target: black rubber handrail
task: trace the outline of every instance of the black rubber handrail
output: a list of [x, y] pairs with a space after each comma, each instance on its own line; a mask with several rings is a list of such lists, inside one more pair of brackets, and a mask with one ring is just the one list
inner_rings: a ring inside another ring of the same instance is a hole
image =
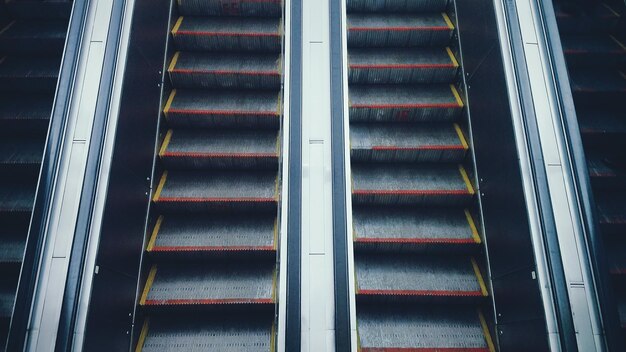
[[122, 27], [125, 0], [114, 0], [110, 20], [98, 96], [89, 146], [85, 175], [82, 187], [80, 202], [68, 270], [56, 339], [55, 351], [65, 351], [70, 352], [72, 348], [79, 303], [81, 287], [96, 195], [99, 174], [110, 109], [111, 98]]
[[289, 212], [287, 222], [287, 272], [286, 282], [287, 288], [285, 331], [285, 351], [300, 351], [301, 347], [301, 275], [302, 227], [302, 49], [302, 0], [291, 0], [290, 61], [290, 82], [289, 130], [289, 158], [287, 207]]
[[89, 0], [75, 0], [73, 5], [72, 14], [69, 22], [63, 58], [61, 64], [50, 121], [47, 140], [44, 151], [37, 189], [25, 249], [17, 291], [15, 304], [6, 346], [6, 351], [20, 351], [24, 350], [34, 296], [45, 239], [47, 226], [50, 215], [50, 208], [62, 150], [64, 135], [69, 117], [70, 99], [74, 85], [80, 50], [80, 43], [83, 35]]
[[598, 225], [595, 202], [592, 190], [582, 141], [580, 132], [565, 59], [560, 38], [556, 17], [552, 1], [536, 1], [540, 7], [546, 36], [546, 42], [552, 70], [555, 78], [557, 102], [560, 108], [568, 152], [577, 196], [581, 210], [581, 219], [583, 224], [589, 256], [599, 302], [599, 308], [607, 344], [610, 351], [624, 351], [616, 303], [613, 293], [609, 276], [609, 268], [600, 231]]
[[523, 42], [518, 18], [519, 14], [513, 0], [504, 1], [505, 12], [509, 25], [509, 30], [508, 34], [512, 52], [514, 68], [517, 74], [517, 87], [519, 92], [524, 125], [527, 132], [526, 139], [529, 149], [532, 173], [534, 177], [535, 192], [538, 203], [543, 238], [546, 249], [546, 256], [549, 274], [552, 284], [551, 288], [555, 306], [556, 320], [559, 330], [559, 337], [562, 351], [570, 352], [578, 350], [576, 336], [570, 304], [567, 284], [557, 234], [547, 177], [547, 172], [544, 162], [538, 128], [538, 123], [532, 102], [533, 98], [530, 84], [529, 75], [525, 62]]

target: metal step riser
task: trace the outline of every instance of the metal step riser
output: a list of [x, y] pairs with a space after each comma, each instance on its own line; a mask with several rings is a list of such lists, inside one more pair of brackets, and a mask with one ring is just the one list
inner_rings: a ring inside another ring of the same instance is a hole
[[62, 55], [65, 42], [64, 38], [58, 39], [31, 39], [27, 40], [23, 39], [0, 39], [0, 52], [19, 55], [41, 55], [60, 56]]
[[583, 34], [581, 35], [596, 33], [606, 33], [617, 27], [619, 20], [615, 19], [606, 19], [602, 21], [597, 21], [590, 18], [584, 18], [573, 16], [568, 17], [562, 17], [558, 18], [558, 26], [561, 36], [568, 34]]
[[600, 61], [604, 67], [615, 67], [626, 64], [626, 53], [622, 54], [567, 54], [566, 59], [568, 66], [573, 67], [589, 67], [591, 68], [596, 67]]
[[463, 160], [465, 156], [465, 150], [391, 150], [387, 151], [367, 149], [351, 149], [351, 160], [358, 162], [408, 162], [412, 163], [423, 162], [458, 162]]
[[17, 93], [15, 92], [34, 93], [53, 93], [56, 87], [57, 77], [53, 76], [54, 77], [0, 77], [0, 92]]
[[404, 304], [408, 305], [415, 304], [419, 305], [428, 304], [446, 305], [449, 304], [464, 304], [462, 305], [478, 304], [484, 300], [484, 297], [462, 296], [420, 296], [398, 295], [369, 295], [357, 294], [356, 299], [358, 304], [376, 305], [377, 304]]
[[352, 199], [353, 203], [359, 205], [383, 205], [387, 206], [392, 205], [398, 205], [441, 206], [455, 206], [466, 205], [471, 202], [472, 197], [469, 195], [449, 195], [451, 194], [435, 195], [431, 194], [427, 195], [416, 195], [394, 194], [353, 194]]
[[596, 107], [600, 106], [605, 109], [618, 109], [623, 108], [623, 102], [626, 101], [626, 91], [575, 91], [573, 95], [577, 105], [583, 107]]
[[196, 128], [258, 128], [277, 129], [280, 124], [280, 116], [255, 115], [248, 115], [214, 114], [208, 115], [198, 114], [168, 113], [167, 119], [171, 127]]
[[271, 75], [233, 74], [191, 73], [186, 73], [170, 72], [170, 78], [174, 87], [181, 88], [214, 88], [237, 89], [280, 89], [281, 81], [281, 75]]
[[183, 169], [261, 169], [265, 170], [278, 168], [278, 157], [212, 157], [174, 157], [162, 156], [161, 160], [166, 168]]
[[232, 52], [236, 51], [255, 52], [280, 52], [282, 38], [279, 36], [209, 36], [196, 35], [176, 34], [174, 38], [175, 45], [178, 50], [185, 51], [228, 51]]
[[477, 253], [480, 249], [479, 245], [475, 244], [434, 244], [400, 243], [365, 243], [361, 242], [357, 239], [354, 243], [355, 250], [356, 250], [360, 253], [397, 253], [426, 254], [450, 254], [467, 255]]
[[72, 8], [72, 1], [53, 1], [47, 2], [32, 0], [34, 1], [10, 1], [6, 2], [7, 11], [11, 13], [17, 18], [22, 19], [64, 19], [69, 20]]
[[457, 68], [441, 68], [407, 69], [391, 69], [369, 68], [365, 69], [361, 68], [356, 69], [352, 68], [349, 72], [348, 78], [350, 83], [359, 84], [398, 84], [421, 83], [448, 83], [454, 80], [457, 72]]
[[447, 30], [433, 31], [421, 30], [423, 31], [399, 31], [377, 30], [372, 31], [364, 30], [348, 30], [347, 42], [349, 47], [407, 47], [430, 46], [447, 46], [452, 36], [452, 31]]
[[379, 12], [395, 13], [420, 12], [440, 12], [445, 10], [448, 4], [448, 0], [425, 0], [421, 1], [403, 0], [347, 0], [346, 7], [348, 12]]
[[264, 213], [271, 214], [276, 213], [277, 209], [277, 202], [252, 202], [243, 200], [241, 201], [228, 201], [196, 202], [178, 201], [180, 202], [171, 202], [161, 201], [157, 202], [158, 209], [166, 213], [175, 214], [184, 214], [192, 212], [200, 213], [204, 212], [209, 213], [248, 212]]
[[418, 109], [396, 108], [383, 109], [375, 108], [354, 108], [350, 107], [349, 112], [350, 122], [453, 122], [457, 120], [461, 112], [461, 108], [422, 108]]
[[255, 1], [247, 0], [231, 0], [227, 1], [211, 0], [180, 0], [178, 3], [178, 9], [182, 15], [199, 16], [231, 16], [254, 17], [280, 17], [282, 14], [282, 0]]

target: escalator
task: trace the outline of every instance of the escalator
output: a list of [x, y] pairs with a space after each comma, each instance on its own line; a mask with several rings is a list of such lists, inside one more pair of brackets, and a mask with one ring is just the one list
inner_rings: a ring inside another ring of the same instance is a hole
[[626, 110], [623, 103], [626, 98], [626, 22], [623, 18], [626, 13], [624, 3], [619, 1], [609, 2], [597, 1], [571, 3], [564, 1], [555, 1], [554, 7], [570, 79], [574, 101], [585, 152], [593, 193], [597, 207], [599, 226], [607, 253], [614, 296], [617, 300], [622, 333], [626, 333], [626, 239], [624, 235], [626, 231], [626, 122]]
[[142, 277], [139, 288], [136, 351], [191, 351], [202, 350], [241, 351], [274, 350], [278, 275], [277, 270], [280, 185], [279, 173], [281, 154], [283, 7], [281, 1], [206, 1], [182, 0], [177, 2], [171, 30], [167, 91], [165, 96], [155, 176], [155, 189], [152, 198]]
[[350, 153], [352, 178], [352, 201], [357, 334], [360, 351], [496, 351], [491, 332], [494, 326], [482, 234], [480, 230], [480, 212], [473, 179], [473, 165], [469, 141], [466, 107], [461, 95], [464, 90], [458, 56], [453, 4], [447, 0], [374, 2], [362, 0], [347, 0], [347, 7]]
[[0, 343], [4, 345], [13, 309], [17, 284], [24, 252], [48, 127], [72, 3], [67, 1], [10, 0], [0, 4], [0, 225], [0, 271], [2, 275], [0, 282]]

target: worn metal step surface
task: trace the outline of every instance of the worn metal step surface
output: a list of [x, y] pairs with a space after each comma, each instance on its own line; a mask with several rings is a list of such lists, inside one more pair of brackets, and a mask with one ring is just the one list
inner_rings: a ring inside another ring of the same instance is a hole
[[155, 223], [146, 251], [153, 253], [203, 253], [236, 252], [248, 253], [253, 252], [272, 252], [276, 251], [278, 230], [276, 217], [253, 215], [208, 216], [203, 214], [202, 216], [179, 216], [171, 215], [159, 217]]
[[349, 117], [351, 122], [422, 122], [427, 121], [438, 122], [455, 121], [459, 116], [464, 105], [456, 88], [452, 85], [413, 85], [409, 86], [399, 85], [362, 86], [356, 85], [351, 87], [349, 91]]
[[268, 18], [209, 17], [190, 17], [180, 16], [172, 30], [172, 34], [175, 46], [178, 50], [191, 51], [235, 51], [280, 52], [282, 39], [282, 24], [280, 19]]
[[144, 323], [140, 334], [139, 349], [144, 352], [170, 352], [174, 351], [189, 352], [217, 351], [230, 352], [242, 352], [273, 351], [275, 346], [275, 333], [273, 319], [266, 317], [258, 317], [247, 315], [226, 315], [209, 317], [205, 314], [204, 316], [158, 316], [150, 319]]
[[477, 264], [473, 258], [460, 256], [449, 256], [441, 255], [435, 256], [423, 255], [369, 254], [355, 255], [356, 285], [356, 293], [358, 297], [374, 298], [373, 297], [402, 299], [429, 298], [442, 298], [454, 303], [455, 298], [482, 297], [487, 296], [486, 286]]
[[180, 0], [178, 3], [178, 10], [182, 15], [201, 16], [231, 16], [254, 17], [280, 17], [282, 13], [283, 0], [190, 0]]
[[417, 49], [395, 48], [370, 48], [368, 49], [353, 49], [348, 52], [348, 75], [349, 83], [389, 84], [412, 83], [449, 83], [455, 79], [459, 65], [450, 48]]
[[579, 127], [585, 143], [589, 144], [605, 146], [611, 148], [618, 146], [622, 146], [626, 145], [626, 120], [618, 111], [591, 109], [578, 109], [577, 114], [579, 123]]
[[469, 147], [459, 125], [448, 123], [431, 124], [427, 123], [417, 125], [412, 123], [407, 125], [386, 123], [375, 124], [361, 123], [355, 123], [350, 126], [350, 138], [351, 160], [358, 162], [461, 162]]
[[10, 13], [16, 18], [23, 19], [69, 19], [71, 13], [73, 1], [64, 0], [7, 0], [5, 4], [8, 11]]
[[436, 251], [444, 251], [453, 252], [461, 250], [470, 250], [480, 244], [481, 240], [474, 218], [468, 209], [458, 208], [448, 209], [394, 208], [358, 207], [353, 209], [353, 234], [355, 245], [361, 249], [369, 248], [379, 251], [412, 251], [419, 250], [431, 252]]
[[19, 180], [7, 180], [0, 183], [0, 212], [5, 213], [22, 213], [31, 211], [34, 200], [36, 185]]
[[356, 13], [360, 12], [393, 13], [426, 12], [438, 12], [445, 11], [449, 1], [447, 0], [424, 0], [420, 1], [406, 0], [387, 0], [383, 1], [377, 0], [346, 0], [346, 8], [348, 12]]
[[281, 84], [281, 55], [258, 53], [253, 54], [223, 53], [206, 53], [178, 52], [174, 56], [169, 66], [168, 70], [172, 85], [181, 88], [234, 88], [257, 89], [267, 89], [272, 88], [278, 90]]
[[609, 65], [616, 65], [626, 62], [626, 47], [616, 37], [607, 34], [601, 35], [588, 35], [566, 36], [562, 38], [563, 50], [569, 65], [583, 65], [593, 67], [597, 67]]
[[18, 264], [22, 262], [26, 241], [26, 233], [19, 228], [14, 228], [7, 224], [3, 224], [3, 228], [0, 234], [0, 265], [7, 264]]
[[275, 291], [276, 277], [275, 266], [272, 262], [246, 266], [235, 263], [179, 264], [152, 266], [140, 302], [141, 306], [210, 306], [233, 305], [266, 305], [275, 303]]
[[12, 314], [14, 304], [17, 282], [2, 282], [0, 285], [0, 318], [10, 318]]
[[8, 56], [0, 60], [0, 92], [53, 92], [55, 88], [59, 70], [60, 58], [56, 57], [28, 57]]
[[247, 210], [266, 211], [276, 211], [278, 199], [278, 183], [277, 172], [269, 170], [241, 171], [186, 171], [172, 170], [161, 175], [158, 187], [152, 200], [162, 209], [175, 212], [201, 211], [205, 210], [220, 211]]
[[616, 161], [595, 151], [588, 151], [586, 155], [587, 157], [587, 164], [592, 184], [595, 189], [626, 189], [626, 173], [623, 169], [625, 165], [620, 166]]
[[620, 15], [610, 6], [603, 2], [597, 2], [594, 4], [588, 3], [587, 6], [570, 2], [554, 2], [555, 13], [560, 33], [568, 34], [578, 34], [605, 33], [615, 27], [620, 22]]
[[15, 21], [8, 24], [4, 29], [0, 29], [0, 52], [7, 54], [30, 55], [61, 55], [65, 43], [65, 39], [67, 28], [67, 24], [65, 20], [40, 20], [34, 21]]
[[357, 204], [383, 204], [387, 205], [400, 204], [445, 205], [465, 205], [472, 199], [475, 191], [463, 166], [451, 165], [415, 165], [405, 164], [391, 165], [369, 164], [354, 164], [352, 168], [352, 194], [353, 202]]
[[574, 98], [578, 105], [587, 106], [591, 105], [602, 108], [613, 107], [618, 107], [626, 97], [626, 74], [621, 72], [617, 69], [606, 68], [608, 69], [581, 69], [570, 71], [570, 81]]
[[598, 210], [599, 224], [611, 227], [626, 227], [626, 202], [622, 201], [626, 198], [626, 192], [613, 192], [606, 191], [602, 192], [596, 192], [595, 197]]
[[30, 168], [39, 168], [44, 148], [45, 139], [40, 138], [24, 137], [13, 138], [7, 137], [0, 140], [0, 168], [13, 168], [17, 167]]
[[227, 169], [238, 168], [248, 168], [277, 169], [280, 150], [280, 141], [277, 131], [269, 130], [214, 130], [171, 130], [167, 132], [159, 152], [159, 156], [167, 168], [184, 168], [188, 169], [211, 168]]
[[24, 134], [28, 134], [32, 132], [47, 132], [48, 125], [52, 107], [52, 102], [53, 98], [49, 95], [33, 94], [15, 94], [5, 93], [0, 96], [0, 106], [3, 106], [0, 110], [0, 129], [8, 135], [12, 135], [16, 132]]
[[265, 91], [233, 91], [173, 90], [169, 96], [164, 112], [169, 123], [174, 127], [256, 127], [275, 128], [279, 127], [282, 106], [279, 92]]
[[452, 36], [454, 27], [446, 13], [420, 14], [380, 14], [347, 14], [347, 43], [349, 47], [406, 47], [429, 46], [447, 46]]
[[474, 307], [449, 305], [445, 306], [435, 305], [414, 307], [400, 306], [394, 308], [373, 306], [363, 307], [357, 311], [357, 319], [359, 323], [359, 340], [360, 350], [364, 352], [387, 351], [456, 351], [493, 352], [495, 349], [487, 328], [484, 316]]

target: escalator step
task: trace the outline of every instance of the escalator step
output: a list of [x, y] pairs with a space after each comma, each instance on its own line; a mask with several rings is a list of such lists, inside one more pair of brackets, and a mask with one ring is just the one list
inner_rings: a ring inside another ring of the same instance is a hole
[[626, 174], [621, 170], [607, 157], [603, 157], [597, 152], [587, 152], [587, 163], [592, 184], [597, 189], [626, 189]]
[[602, 2], [596, 2], [597, 5], [581, 6], [569, 1], [559, 2], [554, 1], [554, 6], [557, 22], [562, 37], [564, 33], [581, 34], [585, 34], [602, 32], [606, 32], [615, 27], [620, 22], [620, 15], [608, 5]]
[[31, 211], [33, 205], [35, 193], [35, 185], [29, 182], [25, 182], [21, 180], [0, 180], [0, 212], [13, 213], [27, 213]]
[[604, 35], [568, 36], [562, 37], [563, 50], [566, 56], [568, 65], [579, 65], [596, 66], [600, 64], [604, 66], [621, 64], [626, 62], [626, 47], [614, 37], [606, 34]]
[[44, 147], [45, 140], [37, 138], [12, 138], [8, 137], [6, 138], [0, 139], [0, 166], [3, 170], [20, 168], [21, 169], [34, 169], [38, 170], [40, 165]]
[[346, 5], [347, 12], [388, 12], [392, 13], [423, 12], [436, 12], [445, 11], [448, 4], [448, 0], [424, 0], [420, 1], [400, 0], [386, 0], [382, 1], [378, 0], [347, 0]]
[[400, 208], [396, 209], [360, 208], [353, 208], [353, 234], [356, 248], [376, 249], [377, 251], [390, 250], [395, 252], [405, 250], [439, 251], [468, 250], [482, 242], [472, 216], [468, 210], [457, 209], [449, 210], [423, 209], [412, 209]]
[[591, 144], [595, 146], [604, 146], [611, 148], [618, 146], [626, 146], [626, 119], [617, 111], [589, 109], [578, 109], [577, 114], [581, 133], [586, 144]]
[[275, 54], [202, 54], [186, 52], [180, 52], [175, 54], [168, 70], [173, 86], [180, 88], [236, 88], [259, 89], [274, 88], [278, 90], [281, 84], [281, 60], [279, 55]]
[[10, 318], [12, 314], [13, 310], [14, 303], [16, 291], [17, 282], [2, 282], [0, 285], [0, 319], [5, 318]]
[[164, 111], [167, 119], [171, 126], [196, 127], [262, 127], [275, 128], [279, 127], [282, 107], [279, 93], [262, 91], [256, 92], [217, 92], [178, 90], [173, 90], [170, 95]]
[[211, 306], [234, 305], [272, 305], [275, 301], [276, 272], [273, 263], [266, 265], [250, 265], [245, 267], [239, 263], [222, 264], [212, 263], [211, 264], [175, 265], [167, 265], [153, 266], [148, 277], [140, 302], [141, 306]]
[[243, 352], [274, 351], [275, 341], [273, 319], [265, 317], [235, 316], [207, 317], [206, 315], [201, 317], [177, 317], [173, 320], [170, 316], [164, 317], [154, 317], [144, 323], [140, 336], [137, 352], [169, 352], [173, 351], [196, 352], [210, 351], [233, 352]]
[[179, 11], [182, 15], [201, 16], [232, 16], [255, 17], [281, 17], [283, 0], [230, 0], [226, 1], [222, 0], [178, 0], [178, 7]]
[[570, 73], [570, 81], [574, 98], [576, 101], [577, 105], [582, 104], [586, 106], [590, 105], [604, 107], [621, 107], [626, 98], [626, 74], [620, 72], [612, 69], [592, 69], [588, 70], [575, 70]]
[[347, 42], [349, 47], [393, 47], [440, 46], [445, 47], [451, 39], [454, 27], [448, 16], [444, 13], [424, 14], [349, 14], [347, 18]]
[[175, 171], [165, 172], [160, 179], [159, 185], [153, 198], [154, 202], [163, 210], [175, 212], [202, 211], [210, 210], [215, 211], [241, 210], [276, 211], [278, 199], [278, 180], [276, 171], [268, 171], [256, 170], [252, 172], [238, 171]]
[[[21, 263], [23, 258], [26, 240], [26, 234], [16, 229], [3, 229], [3, 233], [0, 234], [0, 264], [16, 264]], [[2, 225], [6, 227], [6, 224]]]
[[408, 352], [445, 351], [486, 352], [496, 352], [484, 318], [481, 313], [472, 308], [461, 306], [450, 306], [446, 307], [436, 306], [423, 306], [412, 308], [404, 306], [393, 309], [389, 307], [380, 308], [373, 306], [360, 308], [357, 312], [359, 344], [361, 352], [383, 352], [404, 351]]
[[30, 132], [35, 131], [46, 132], [51, 112], [53, 99], [50, 95], [24, 94], [0, 94], [0, 106], [3, 106], [0, 110], [0, 128], [4, 131]]
[[257, 252], [275, 252], [277, 243], [277, 227], [276, 218], [271, 216], [250, 216], [210, 217], [204, 215], [200, 217], [178, 216], [161, 216], [157, 221], [153, 229], [151, 238], [147, 248], [147, 252], [158, 253], [192, 253], [240, 252], [244, 253]]
[[622, 329], [626, 329], [626, 297], [620, 297], [619, 301], [618, 302], [618, 307], [619, 317]]
[[389, 254], [383, 255], [368, 254], [356, 256], [355, 262], [357, 294], [359, 298], [415, 299], [424, 298], [434, 298], [447, 299], [469, 297], [487, 297], [487, 290], [478, 266], [474, 259], [448, 256], [421, 256]]
[[420, 50], [412, 49], [352, 49], [348, 54], [348, 78], [350, 83], [390, 84], [407, 83], [431, 83], [435, 82], [446, 83], [453, 81], [458, 70], [459, 65], [451, 50], [447, 49], [424, 49]]
[[393, 124], [361, 124], [355, 123], [350, 126], [351, 160], [359, 162], [460, 162], [464, 158], [468, 148], [468, 144], [458, 124], [430, 124], [426, 123], [418, 125], [410, 124], [405, 125]]
[[252, 168], [277, 169], [278, 163], [280, 142], [276, 131], [268, 130], [204, 130], [200, 131], [182, 130], [169, 130], [160, 149], [159, 156], [167, 168]]
[[623, 201], [626, 199], [626, 193], [622, 192], [612, 192], [606, 191], [604, 192], [596, 192], [595, 197], [598, 210], [599, 223], [606, 228], [608, 232], [619, 231], [626, 228], [626, 202]]
[[28, 19], [69, 19], [71, 13], [73, 2], [70, 0], [7, 0], [6, 3], [7, 10], [17, 18]]
[[453, 121], [457, 119], [462, 111], [463, 103], [454, 85], [415, 85], [413, 86], [354, 86], [349, 89], [349, 113], [351, 122], [367, 121], [378, 122], [390, 122]]
[[206, 18], [184, 17], [180, 16], [172, 31], [175, 45], [178, 50], [239, 51], [249, 51], [280, 52], [282, 39], [282, 25], [280, 19], [264, 18], [238, 18], [216, 17]]
[[610, 273], [615, 277], [622, 279], [626, 279], [626, 256], [623, 254], [626, 253], [626, 241], [622, 238], [610, 238], [605, 239], [605, 247], [607, 250]]
[[37, 21], [16, 21], [11, 23], [6, 27], [0, 31], [0, 52], [8, 54], [17, 54], [22, 55], [26, 54], [49, 55], [61, 55], [64, 47], [67, 28], [67, 24], [65, 20], [45, 21], [39, 20]]
[[354, 204], [420, 204], [437, 205], [446, 204], [463, 205], [468, 203], [474, 195], [474, 189], [463, 166], [445, 165], [357, 165], [352, 166], [352, 196]]
[[27, 58], [14, 56], [4, 57], [4, 60], [0, 59], [0, 92], [39, 92], [46, 91], [53, 92], [56, 87], [57, 82], [60, 58], [40, 58]]

